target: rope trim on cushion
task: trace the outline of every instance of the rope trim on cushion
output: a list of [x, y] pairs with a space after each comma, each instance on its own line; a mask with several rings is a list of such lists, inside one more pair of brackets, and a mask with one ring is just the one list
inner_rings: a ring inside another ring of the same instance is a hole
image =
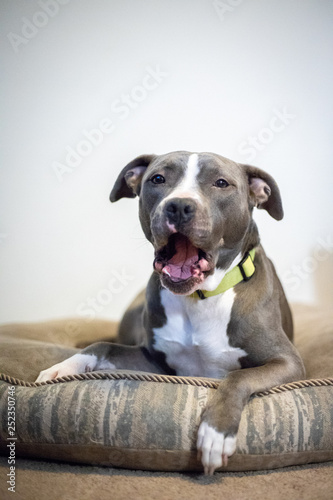
[[[216, 379], [198, 378], [173, 376], [148, 373], [128, 373], [119, 371], [117, 372], [89, 372], [82, 374], [69, 375], [44, 382], [28, 382], [0, 373], [0, 380], [10, 384], [25, 387], [35, 388], [43, 386], [74, 381], [95, 380], [129, 380], [151, 382], [178, 384], [217, 389], [220, 381]], [[333, 386], [333, 378], [326, 378], [324, 379], [317, 379], [303, 380], [274, 387], [269, 390], [255, 394], [255, 396], [263, 396], [280, 393], [292, 390], [310, 387]]]

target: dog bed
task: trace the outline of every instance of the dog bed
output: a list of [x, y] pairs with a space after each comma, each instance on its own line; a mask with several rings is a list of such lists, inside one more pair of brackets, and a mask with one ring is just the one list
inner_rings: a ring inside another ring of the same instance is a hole
[[[169, 471], [201, 471], [202, 467], [196, 456], [196, 435], [202, 410], [216, 389], [218, 381], [214, 379], [166, 376], [142, 372], [122, 371], [95, 372], [61, 378], [50, 382], [37, 384], [33, 382], [41, 370], [77, 352], [77, 347], [107, 337], [114, 337], [115, 323], [100, 321], [92, 323], [66, 320], [35, 325], [6, 325], [0, 328], [0, 453], [8, 457], [10, 452], [9, 443], [14, 449], [17, 456], [137, 469]], [[296, 344], [301, 353], [308, 371], [308, 379], [278, 387], [258, 395], [254, 395], [244, 409], [239, 429], [236, 453], [229, 460], [228, 466], [220, 470], [237, 471], [271, 469], [286, 466], [333, 460], [333, 396], [332, 360], [333, 350], [332, 323], [333, 315], [302, 306], [293, 308], [296, 325]]]

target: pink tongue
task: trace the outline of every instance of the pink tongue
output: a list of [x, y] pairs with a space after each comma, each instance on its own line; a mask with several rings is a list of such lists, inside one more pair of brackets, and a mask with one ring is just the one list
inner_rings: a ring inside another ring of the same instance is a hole
[[176, 243], [176, 251], [175, 255], [171, 258], [167, 265], [163, 269], [163, 271], [169, 273], [172, 278], [175, 279], [185, 280], [191, 277], [193, 273], [192, 273], [191, 269], [194, 264], [197, 263], [199, 258], [197, 249], [192, 245], [186, 237], [178, 237]]

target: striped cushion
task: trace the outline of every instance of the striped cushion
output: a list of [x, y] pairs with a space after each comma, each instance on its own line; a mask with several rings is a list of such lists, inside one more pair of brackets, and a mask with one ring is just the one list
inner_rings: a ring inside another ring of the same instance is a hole
[[[16, 406], [16, 451], [18, 455], [84, 463], [139, 469], [171, 471], [193, 471], [203, 469], [196, 457], [196, 435], [202, 410], [215, 390], [206, 385], [216, 386], [215, 380], [167, 377], [128, 372], [115, 374], [97, 372], [79, 377], [68, 377], [68, 381], [31, 387], [12, 385], [18, 381], [10, 378], [0, 383], [1, 419], [0, 438], [2, 454], [7, 454], [7, 397], [14, 387]], [[252, 398], [243, 412], [238, 437], [236, 453], [230, 458], [228, 466], [224, 470], [236, 471], [270, 469], [284, 466], [333, 460], [332, 412], [333, 378], [326, 381], [300, 383], [283, 390]]]

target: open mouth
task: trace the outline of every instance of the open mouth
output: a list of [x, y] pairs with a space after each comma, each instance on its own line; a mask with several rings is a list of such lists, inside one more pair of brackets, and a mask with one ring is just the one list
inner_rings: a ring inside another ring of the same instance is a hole
[[206, 277], [206, 273], [210, 271], [211, 267], [209, 263], [207, 254], [199, 248], [195, 247], [187, 237], [180, 233], [175, 233], [170, 236], [167, 244], [156, 253], [154, 264], [154, 269], [162, 274], [162, 282], [167, 288], [174, 289], [177, 284], [187, 284], [184, 290], [178, 293], [186, 293], [196, 285], [201, 283]]

